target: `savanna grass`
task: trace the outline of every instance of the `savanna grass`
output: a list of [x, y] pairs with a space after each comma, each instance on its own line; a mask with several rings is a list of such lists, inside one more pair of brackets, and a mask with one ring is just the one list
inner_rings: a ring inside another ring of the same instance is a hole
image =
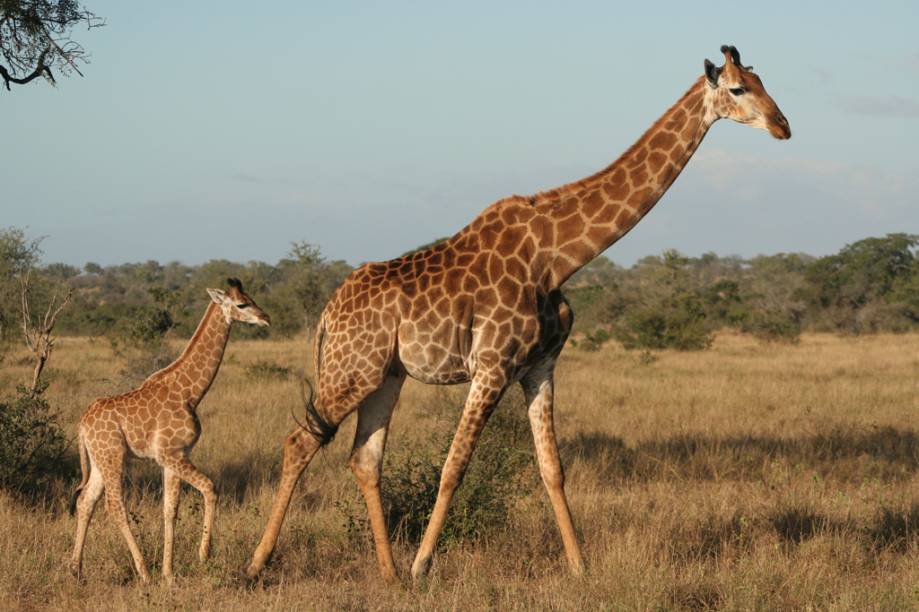
[[[75, 528], [64, 507], [78, 471], [32, 505], [0, 495], [0, 609], [120, 609], [245, 610], [258, 609], [762, 609], [919, 610], [919, 334], [846, 337], [805, 334], [797, 345], [766, 343], [739, 335], [719, 334], [710, 350], [698, 353], [658, 352], [653, 359], [608, 343], [595, 352], [567, 348], [558, 364], [556, 413], [569, 496], [589, 570], [584, 578], [570, 578], [547, 497], [533, 469], [532, 450], [518, 469], [530, 470], [503, 500], [504, 518], [487, 530], [459, 531], [436, 556], [431, 577], [418, 586], [388, 587], [379, 580], [370, 540], [354, 530], [364, 517], [361, 499], [346, 464], [355, 420], [347, 419], [335, 441], [314, 459], [295, 496], [274, 559], [259, 582], [248, 586], [238, 575], [258, 539], [275, 492], [282, 440], [302, 411], [298, 374], [307, 363], [307, 341], [231, 341], [220, 374], [199, 409], [203, 430], [194, 461], [215, 480], [221, 493], [212, 562], [200, 566], [195, 555], [202, 511], [199, 495], [184, 488], [176, 542], [176, 586], [138, 584], [120, 534], [107, 522], [104, 507], [98, 509], [87, 539], [84, 585], [76, 584], [65, 570]], [[63, 337], [50, 366], [47, 398], [69, 431], [92, 398], [128, 388], [123, 364], [106, 341]], [[430, 387], [408, 382], [393, 420], [386, 474], [397, 477], [409, 451], [423, 457], [440, 455], [455, 426], [466, 387]], [[162, 533], [160, 473], [150, 465], [137, 461], [129, 466], [128, 504], [142, 550], [157, 578]], [[0, 390], [9, 390], [28, 375], [28, 364], [12, 353], [0, 369]], [[407, 578], [414, 540], [394, 525], [396, 565]], [[524, 409], [519, 398], [510, 397], [498, 410], [521, 417]], [[288, 376], [265, 375], [259, 362], [293, 373]], [[387, 494], [405, 502], [411, 491], [390, 486]]]

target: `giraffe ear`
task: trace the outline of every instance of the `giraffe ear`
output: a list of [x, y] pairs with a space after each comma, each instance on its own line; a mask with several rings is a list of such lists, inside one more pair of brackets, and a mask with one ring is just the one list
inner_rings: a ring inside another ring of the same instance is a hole
[[706, 58], [704, 62], [705, 74], [707, 79], [711, 87], [717, 87], [719, 78], [722, 70], [721, 68], [715, 66], [712, 62], [707, 59]]
[[213, 302], [219, 305], [222, 304], [225, 299], [225, 292], [221, 290], [217, 289], [208, 288], [207, 291]]

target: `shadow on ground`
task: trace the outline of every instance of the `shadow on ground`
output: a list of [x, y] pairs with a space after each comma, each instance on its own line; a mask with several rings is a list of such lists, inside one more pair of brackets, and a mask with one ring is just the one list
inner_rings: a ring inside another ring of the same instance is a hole
[[634, 447], [627, 446], [621, 438], [600, 432], [583, 433], [561, 444], [561, 454], [567, 466], [579, 460], [587, 464], [602, 477], [613, 481], [698, 480], [762, 480], [778, 465], [789, 469], [814, 471], [822, 477], [848, 482], [875, 479], [887, 482], [909, 479], [919, 468], [919, 435], [914, 431], [885, 427], [870, 430], [840, 429], [805, 437], [758, 436], [754, 435], [728, 436], [689, 434], [641, 442]]

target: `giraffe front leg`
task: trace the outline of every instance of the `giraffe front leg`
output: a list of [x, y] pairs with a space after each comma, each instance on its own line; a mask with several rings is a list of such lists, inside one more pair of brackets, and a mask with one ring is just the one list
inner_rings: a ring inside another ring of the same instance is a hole
[[164, 512], [164, 542], [162, 575], [171, 584], [173, 580], [173, 566], [174, 534], [179, 498], [181, 481], [178, 475], [171, 468], [163, 468], [163, 482], [164, 492], [163, 496]]
[[438, 539], [442, 531], [451, 500], [463, 477], [480, 434], [503, 392], [506, 379], [503, 373], [498, 372], [491, 376], [480, 370], [473, 381], [460, 421], [458, 428], [452, 443], [442, 472], [438, 495], [421, 543], [414, 559], [411, 570], [413, 579], [417, 580], [424, 577], [429, 571]]
[[256, 577], [264, 567], [275, 546], [294, 490], [301, 475], [321, 445], [318, 439], [303, 429], [297, 429], [286, 438], [284, 445], [282, 471], [279, 486], [266, 527], [250, 562], [245, 571], [246, 576], [251, 579]]
[[171, 470], [180, 478], [200, 492], [204, 499], [204, 515], [201, 542], [199, 548], [199, 559], [202, 563], [208, 559], [210, 552], [212, 534], [216, 509], [217, 495], [212, 481], [194, 465], [184, 454], [163, 457], [161, 461], [165, 468]]
[[551, 501], [564, 546], [570, 570], [575, 575], [583, 575], [584, 565], [564, 488], [564, 475], [559, 456], [554, 426], [553, 410], [554, 398], [554, 361], [543, 368], [536, 369], [521, 382], [528, 407], [528, 415], [534, 439], [538, 463], [543, 481]]
[[372, 529], [378, 563], [381, 575], [387, 582], [397, 582], [398, 578], [393, 560], [390, 540], [380, 492], [380, 483], [382, 462], [390, 419], [402, 385], [405, 380], [404, 376], [388, 377], [381, 388], [366, 398], [358, 409], [358, 421], [354, 444], [349, 463], [365, 501]]

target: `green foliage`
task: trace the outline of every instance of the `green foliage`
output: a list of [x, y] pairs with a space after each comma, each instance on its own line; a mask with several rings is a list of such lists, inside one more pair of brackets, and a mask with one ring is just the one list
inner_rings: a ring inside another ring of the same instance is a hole
[[890, 310], [885, 318], [890, 326], [897, 328], [908, 327], [919, 322], [915, 307], [917, 298], [909, 296], [910, 290], [918, 286], [919, 266], [916, 255], [919, 236], [900, 233], [880, 238], [868, 238], [846, 246], [838, 254], [818, 259], [807, 271], [807, 278], [810, 283], [810, 302], [824, 317], [823, 326], [850, 332], [872, 331], [871, 324], [864, 330], [859, 312], [870, 304], [881, 302], [891, 303], [897, 300], [906, 300], [906, 308], [901, 310], [903, 321], [896, 321], [901, 316], [891, 316]]
[[17, 329], [20, 319], [20, 277], [34, 267], [38, 262], [41, 255], [40, 243], [41, 239], [27, 239], [24, 232], [20, 229], [14, 228], [0, 228], [0, 343], [7, 342], [18, 333]]
[[616, 329], [616, 336], [626, 349], [652, 349], [701, 350], [709, 347], [713, 339], [712, 333], [707, 323], [704, 308], [699, 297], [690, 293], [680, 293], [654, 305], [629, 311]]
[[147, 289], [151, 303], [140, 310], [134, 317], [129, 328], [129, 337], [138, 344], [145, 345], [158, 344], [176, 325], [176, 319], [181, 310], [179, 292], [159, 287], [151, 287]]
[[801, 331], [800, 322], [776, 312], [762, 311], [753, 311], [741, 321], [740, 330], [767, 341], [778, 341], [796, 343], [799, 339]]
[[582, 341], [577, 346], [583, 350], [590, 352], [597, 351], [612, 337], [608, 330], [602, 328], [598, 328], [590, 332], [586, 333]]
[[708, 320], [704, 293], [693, 282], [690, 267], [692, 260], [672, 250], [666, 252], [659, 258], [646, 258], [637, 264], [646, 269], [645, 274], [654, 281], [642, 287], [638, 302], [624, 311], [615, 328], [615, 335], [626, 349], [654, 349], [701, 350], [709, 347], [713, 339], [711, 326]]
[[[869, 238], [846, 246], [837, 254], [819, 258], [787, 253], [745, 259], [707, 254], [691, 258], [674, 251], [644, 258], [626, 269], [601, 256], [574, 274], [564, 290], [575, 312], [575, 333], [583, 349], [596, 350], [612, 335], [631, 348], [696, 350], [709, 346], [714, 330], [730, 328], [771, 341], [795, 341], [803, 330], [851, 333], [900, 332], [919, 329], [919, 237], [907, 234], [892, 234], [882, 238]], [[289, 336], [311, 328], [334, 290], [352, 270], [346, 262], [326, 260], [316, 246], [303, 242], [292, 243], [289, 253], [276, 264], [214, 260], [196, 266], [152, 261], [103, 267], [89, 262], [82, 271], [60, 263], [39, 267], [40, 240], [29, 240], [20, 229], [0, 230], [0, 340], [17, 338], [20, 314], [18, 274], [30, 269], [36, 305], [68, 286], [75, 290], [73, 302], [62, 314], [56, 329], [62, 334], [104, 335], [122, 345], [155, 346], [165, 337], [190, 337], [207, 305], [206, 287], [224, 287], [228, 275], [240, 278], [251, 295], [272, 317], [271, 328], [240, 326], [233, 334], [249, 338]], [[440, 244], [440, 239], [418, 249]]]
[[0, 488], [19, 494], [29, 494], [39, 491], [62, 472], [61, 458], [68, 445], [55, 413], [40, 393], [33, 395], [23, 386], [19, 386], [14, 397], [0, 399]]
[[[464, 542], [477, 540], [506, 528], [511, 520], [513, 507], [525, 490], [532, 490], [536, 485], [536, 466], [532, 450], [532, 438], [519, 393], [514, 390], [497, 408], [482, 434], [464, 478], [454, 497], [440, 540], [440, 546], [448, 547]], [[394, 449], [388, 453], [381, 486], [391, 536], [415, 544], [420, 542], [434, 506], [439, 488], [441, 472], [453, 436], [451, 430], [449, 437], [408, 448]], [[360, 518], [354, 505], [341, 506], [350, 532], [367, 532], [366, 519]]]

